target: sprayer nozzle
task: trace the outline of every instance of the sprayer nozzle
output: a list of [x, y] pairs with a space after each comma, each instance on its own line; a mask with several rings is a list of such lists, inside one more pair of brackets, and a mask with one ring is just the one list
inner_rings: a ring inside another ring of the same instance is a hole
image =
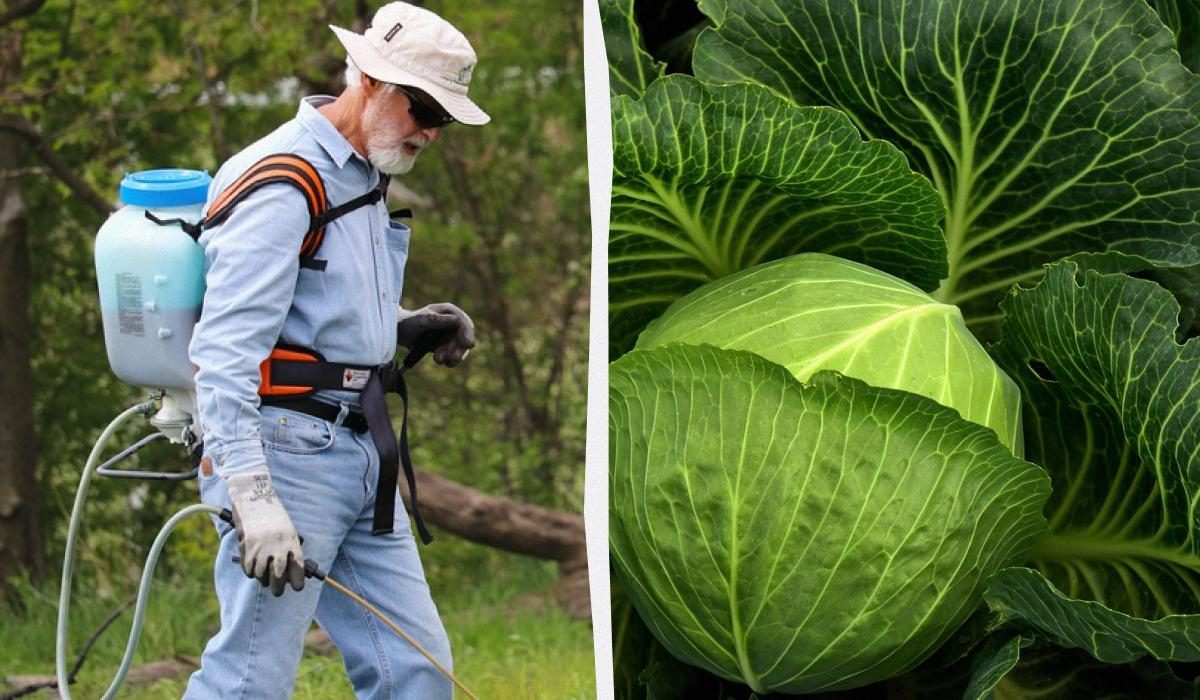
[[324, 580], [326, 577], [326, 571], [325, 573], [313, 559], [306, 559], [304, 563], [304, 572], [306, 577], [311, 578], [315, 578], [318, 580]]

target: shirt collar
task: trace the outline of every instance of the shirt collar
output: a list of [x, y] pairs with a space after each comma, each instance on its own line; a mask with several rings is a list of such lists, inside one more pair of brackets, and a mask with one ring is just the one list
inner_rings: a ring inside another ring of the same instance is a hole
[[297, 114], [297, 120], [307, 129], [330, 156], [339, 169], [344, 167], [347, 161], [352, 157], [357, 157], [365, 163], [368, 162], [354, 148], [349, 142], [317, 108], [334, 101], [334, 97], [326, 95], [317, 95], [302, 98]]

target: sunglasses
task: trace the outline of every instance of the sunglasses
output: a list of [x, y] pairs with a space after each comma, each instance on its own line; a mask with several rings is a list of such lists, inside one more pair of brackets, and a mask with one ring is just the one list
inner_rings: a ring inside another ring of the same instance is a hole
[[452, 123], [456, 120], [430, 97], [422, 91], [407, 86], [397, 85], [398, 89], [408, 97], [410, 104], [409, 111], [416, 125], [422, 129], [441, 128]]

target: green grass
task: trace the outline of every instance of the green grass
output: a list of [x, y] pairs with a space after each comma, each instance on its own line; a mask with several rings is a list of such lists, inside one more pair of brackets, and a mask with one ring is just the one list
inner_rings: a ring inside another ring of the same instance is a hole
[[[452, 642], [456, 675], [481, 698], [591, 698], [595, 696], [591, 626], [567, 617], [554, 604], [547, 591], [554, 578], [554, 568], [547, 563], [485, 549], [444, 536], [423, 551], [429, 580]], [[209, 567], [197, 567], [185, 575], [156, 578], [135, 663], [184, 657], [198, 657], [207, 638], [216, 630], [218, 617]], [[17, 587], [23, 603], [21, 615], [0, 609], [0, 679], [13, 675], [53, 675], [57, 585], [35, 586], [21, 582]], [[72, 690], [74, 697], [88, 700], [101, 696], [118, 666], [128, 634], [131, 612], [127, 612], [98, 640]], [[320, 699], [354, 697], [337, 654], [306, 652], [297, 675], [294, 698]], [[71, 607], [72, 654], [123, 598], [97, 596], [77, 580]], [[118, 697], [144, 699], [180, 698], [187, 676], [143, 686], [126, 685]], [[132, 571], [125, 595], [134, 593], [137, 579]], [[45, 692], [26, 697], [47, 697]]]

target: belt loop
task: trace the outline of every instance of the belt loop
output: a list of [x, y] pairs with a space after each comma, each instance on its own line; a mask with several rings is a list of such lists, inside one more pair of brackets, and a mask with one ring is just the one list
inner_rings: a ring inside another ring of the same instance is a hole
[[342, 426], [345, 420], [350, 413], [350, 408], [348, 403], [344, 401], [339, 402], [340, 409], [336, 418], [335, 419], [333, 424], [335, 428]]

